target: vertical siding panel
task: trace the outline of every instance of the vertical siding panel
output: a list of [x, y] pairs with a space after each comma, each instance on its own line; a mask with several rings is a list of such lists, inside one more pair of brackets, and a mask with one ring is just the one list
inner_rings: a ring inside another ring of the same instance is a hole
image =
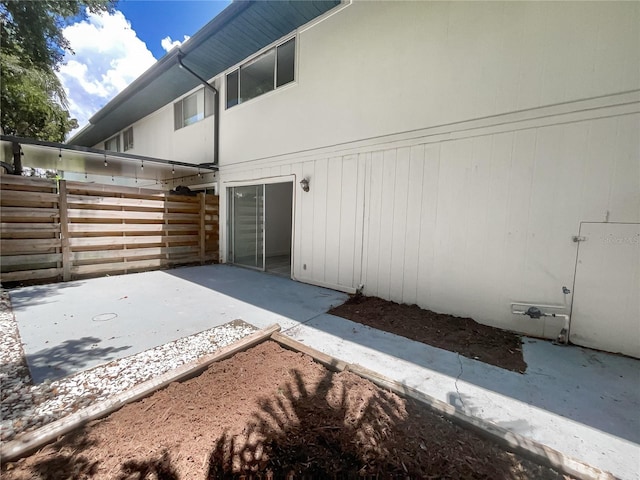
[[529, 221], [529, 205], [531, 197], [531, 184], [533, 180], [533, 168], [536, 140], [536, 130], [526, 130], [515, 133], [513, 151], [511, 162], [511, 174], [509, 180], [509, 192], [507, 230], [504, 246], [505, 257], [512, 259], [513, 263], [511, 269], [506, 271], [507, 280], [511, 285], [518, 286], [515, 292], [516, 297], [522, 297], [525, 292], [522, 286], [522, 278], [524, 274], [524, 258], [526, 250], [527, 232], [527, 225]]
[[463, 308], [459, 300], [459, 292], [465, 281], [466, 272], [464, 261], [464, 251], [466, 243], [466, 228], [464, 224], [465, 214], [468, 205], [470, 168], [473, 142], [469, 139], [445, 143], [442, 146], [441, 155], [438, 209], [438, 222], [436, 228], [436, 252], [434, 262], [434, 266], [433, 305], [437, 311], [451, 310], [451, 313], [458, 314]]
[[[505, 282], [510, 285], [511, 301], [524, 301], [529, 293], [525, 286], [526, 247], [528, 234], [528, 227], [537, 134], [535, 130], [527, 130], [514, 133], [514, 144], [509, 185], [507, 230], [503, 248], [503, 255], [511, 264], [509, 268], [504, 271]], [[524, 328], [532, 324], [523, 317], [514, 316], [512, 320]], [[529, 333], [541, 335], [541, 331], [530, 330]]]
[[392, 241], [390, 255], [391, 259], [390, 286], [390, 299], [397, 302], [403, 302], [404, 268], [407, 221], [407, 209], [409, 178], [409, 170], [410, 148], [399, 148], [396, 153], [396, 171], [394, 189], [392, 193], [394, 198], [393, 205], [393, 215], [391, 227]]
[[269, 168], [269, 174], [268, 176], [272, 177], [276, 177], [281, 176], [281, 172], [282, 170], [281, 166], [277, 165], [279, 166], [273, 166]]
[[367, 256], [365, 290], [368, 295], [380, 296], [379, 291], [379, 267], [380, 245], [380, 236], [383, 225], [381, 212], [383, 201], [382, 195], [384, 163], [383, 152], [373, 152], [369, 164], [369, 169], [370, 186], [366, 211], [367, 229], [368, 233], [366, 241]]
[[[420, 241], [417, 260], [418, 266], [417, 304], [426, 308], [432, 308], [433, 296], [434, 268], [436, 229], [438, 218], [438, 212], [440, 165], [440, 157], [441, 143], [424, 145], [424, 164], [422, 180], [422, 195], [420, 225]], [[420, 160], [421, 151], [419, 149], [416, 153], [418, 160]]]
[[353, 247], [353, 256], [354, 260], [352, 273], [353, 277], [354, 287], [357, 288], [363, 281], [364, 255], [365, 251], [364, 238], [366, 238], [364, 214], [366, 197], [368, 190], [367, 185], [366, 168], [370, 154], [359, 154], [357, 160], [357, 187], [355, 233], [355, 239]]
[[338, 284], [343, 286], [354, 287], [353, 271], [354, 259], [354, 247], [356, 240], [356, 228], [357, 220], [356, 215], [357, 209], [358, 165], [358, 159], [357, 155], [350, 155], [343, 158], [342, 163], [341, 207], [339, 212], [340, 222], [339, 251], [338, 249], [339, 261]]
[[466, 300], [459, 313], [469, 316], [476, 315], [486, 293], [483, 287], [487, 284], [484, 280], [485, 271], [484, 258], [489, 232], [493, 227], [489, 222], [487, 207], [487, 202], [489, 194], [491, 166], [491, 160], [493, 152], [493, 136], [482, 136], [472, 140], [471, 155], [468, 172], [468, 185], [466, 191], [465, 217], [463, 219], [465, 231], [464, 237], [464, 251], [460, 252], [463, 257], [463, 273], [460, 279], [460, 286], [466, 293]]
[[551, 236], [550, 227], [553, 221], [556, 201], [556, 169], [557, 165], [560, 160], [558, 153], [562, 138], [560, 132], [552, 127], [538, 128], [538, 135], [531, 195], [526, 257], [526, 266], [524, 282], [529, 296], [538, 299], [545, 298], [545, 292], [552, 292], [552, 285], [558, 281], [551, 270], [553, 266], [549, 262], [549, 251]]
[[393, 228], [394, 200], [396, 161], [396, 149], [383, 151], [383, 172], [381, 220], [380, 243], [378, 262], [378, 294], [381, 298], [390, 299], [390, 284], [392, 244]]
[[404, 256], [404, 273], [402, 290], [403, 294], [402, 303], [413, 304], [417, 303], [419, 248], [421, 239], [420, 233], [422, 206], [422, 197], [424, 186], [423, 182], [424, 166], [424, 145], [418, 145], [411, 148], [410, 153], [409, 176], [407, 203], [407, 214], [406, 237]]
[[[558, 155], [558, 161], [555, 167], [555, 199], [553, 211], [549, 213], [549, 222], [547, 226], [550, 236], [546, 254], [547, 268], [553, 272], [554, 279], [549, 286], [549, 297], [554, 304], [562, 305], [565, 299], [560, 289], [564, 285], [568, 286], [573, 282], [577, 249], [577, 244], [571, 241], [571, 236], [578, 234], [581, 209], [581, 194], [585, 171], [583, 165], [587, 153], [588, 121], [571, 124], [555, 126], [561, 136]], [[546, 323], [557, 326], [559, 322], [549, 319]]]
[[309, 267], [312, 267], [313, 279], [324, 283], [325, 279], [326, 249], [326, 239], [325, 234], [327, 227], [327, 202], [328, 180], [328, 159], [315, 160], [314, 173], [314, 177], [310, 179], [310, 192], [306, 193], [298, 186], [301, 195], [313, 194], [314, 210], [314, 223], [312, 227], [312, 231], [314, 242], [314, 248], [311, 261]]
[[[281, 166], [280, 175], [284, 176], [289, 175], [292, 173], [292, 165], [290, 164], [286, 164]], [[296, 187], [295, 184], [294, 187]]]
[[[313, 228], [315, 221], [313, 196], [305, 192], [297, 184], [296, 186], [299, 192], [299, 201], [301, 205], [301, 230], [299, 235], [301, 240], [300, 247], [302, 265], [307, 264], [306, 270], [301, 266], [302, 270], [301, 275], [304, 278], [312, 278], [314, 269], [308, 270], [312, 264], [312, 259], [314, 248]], [[314, 162], [304, 162], [302, 165], [301, 178], [313, 178], [314, 174]]]
[[342, 204], [341, 200], [342, 186], [342, 157], [329, 158], [328, 169], [327, 202], [327, 209], [325, 259], [325, 283], [332, 285], [338, 285], [339, 260], [340, 238], [340, 213]]
[[488, 222], [487, 240], [482, 253], [483, 263], [483, 281], [479, 282], [478, 287], [482, 294], [478, 301], [485, 316], [490, 314], [497, 308], [509, 313], [507, 290], [512, 287], [505, 281], [505, 272], [511, 268], [511, 261], [504, 257], [503, 245], [507, 232], [509, 193], [510, 185], [510, 173], [514, 143], [514, 133], [497, 134], [493, 140], [492, 156], [490, 162], [489, 192], [486, 207]]
[[585, 158], [587, 153], [589, 122], [582, 122], [554, 127], [562, 132], [562, 142], [559, 154], [559, 161], [556, 168], [558, 208], [555, 209], [554, 222], [551, 226], [558, 235], [566, 240], [578, 232], [582, 206], [581, 195], [585, 172]]

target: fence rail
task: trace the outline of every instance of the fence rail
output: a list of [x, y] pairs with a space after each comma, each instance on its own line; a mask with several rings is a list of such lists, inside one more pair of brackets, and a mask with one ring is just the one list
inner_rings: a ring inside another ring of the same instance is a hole
[[196, 197], [172, 195], [156, 190], [4, 175], [0, 175], [0, 282], [16, 282], [28, 280], [70, 280], [108, 274], [126, 273], [189, 264], [218, 261], [218, 197], [201, 193]]

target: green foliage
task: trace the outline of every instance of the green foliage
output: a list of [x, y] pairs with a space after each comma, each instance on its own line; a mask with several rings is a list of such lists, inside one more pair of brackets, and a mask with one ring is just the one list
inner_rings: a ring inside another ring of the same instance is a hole
[[2, 81], [0, 88], [1, 119], [3, 131], [7, 134], [40, 139], [41, 140], [62, 142], [69, 131], [77, 127], [77, 121], [70, 118], [62, 88], [53, 71], [38, 68], [32, 65], [27, 60], [0, 52], [0, 63], [2, 70]]
[[9, 0], [0, 2], [0, 78], [0, 124], [5, 133], [51, 141], [63, 141], [66, 134], [77, 126], [77, 121], [70, 118], [64, 90], [55, 73], [62, 61], [66, 52], [71, 52], [70, 45], [61, 32], [67, 21], [75, 17], [85, 15], [85, 7], [89, 12], [112, 11], [115, 4], [114, 0]]

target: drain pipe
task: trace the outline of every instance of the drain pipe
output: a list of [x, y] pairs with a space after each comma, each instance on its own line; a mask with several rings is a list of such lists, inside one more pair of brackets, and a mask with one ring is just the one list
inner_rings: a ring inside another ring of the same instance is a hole
[[214, 95], [214, 157], [213, 166], [218, 167], [219, 151], [219, 94], [218, 90], [205, 79], [184, 64], [182, 60], [185, 55], [184, 55], [182, 51], [178, 49], [177, 59], [180, 68], [184, 69], [195, 77], [206, 87], [213, 91]]

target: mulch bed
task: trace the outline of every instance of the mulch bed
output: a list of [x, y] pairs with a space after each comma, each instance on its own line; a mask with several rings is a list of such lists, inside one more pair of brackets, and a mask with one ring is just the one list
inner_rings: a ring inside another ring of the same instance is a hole
[[523, 358], [521, 344], [521, 337], [515, 333], [481, 324], [470, 318], [463, 318], [422, 309], [416, 305], [404, 305], [374, 297], [355, 295], [343, 304], [332, 309], [328, 313], [439, 348], [459, 353], [460, 355], [523, 374], [527, 366]]
[[269, 341], [211, 366], [199, 376], [182, 383], [175, 383], [145, 399], [128, 405], [103, 420], [95, 421], [20, 461], [2, 465], [2, 480], [89, 478], [96, 479], [169, 479], [284, 478], [293, 480], [305, 478], [460, 479], [557, 479], [566, 477], [507, 452], [481, 437], [449, 422], [419, 404], [400, 398], [349, 372], [332, 373], [303, 354], [285, 350], [274, 342]]

